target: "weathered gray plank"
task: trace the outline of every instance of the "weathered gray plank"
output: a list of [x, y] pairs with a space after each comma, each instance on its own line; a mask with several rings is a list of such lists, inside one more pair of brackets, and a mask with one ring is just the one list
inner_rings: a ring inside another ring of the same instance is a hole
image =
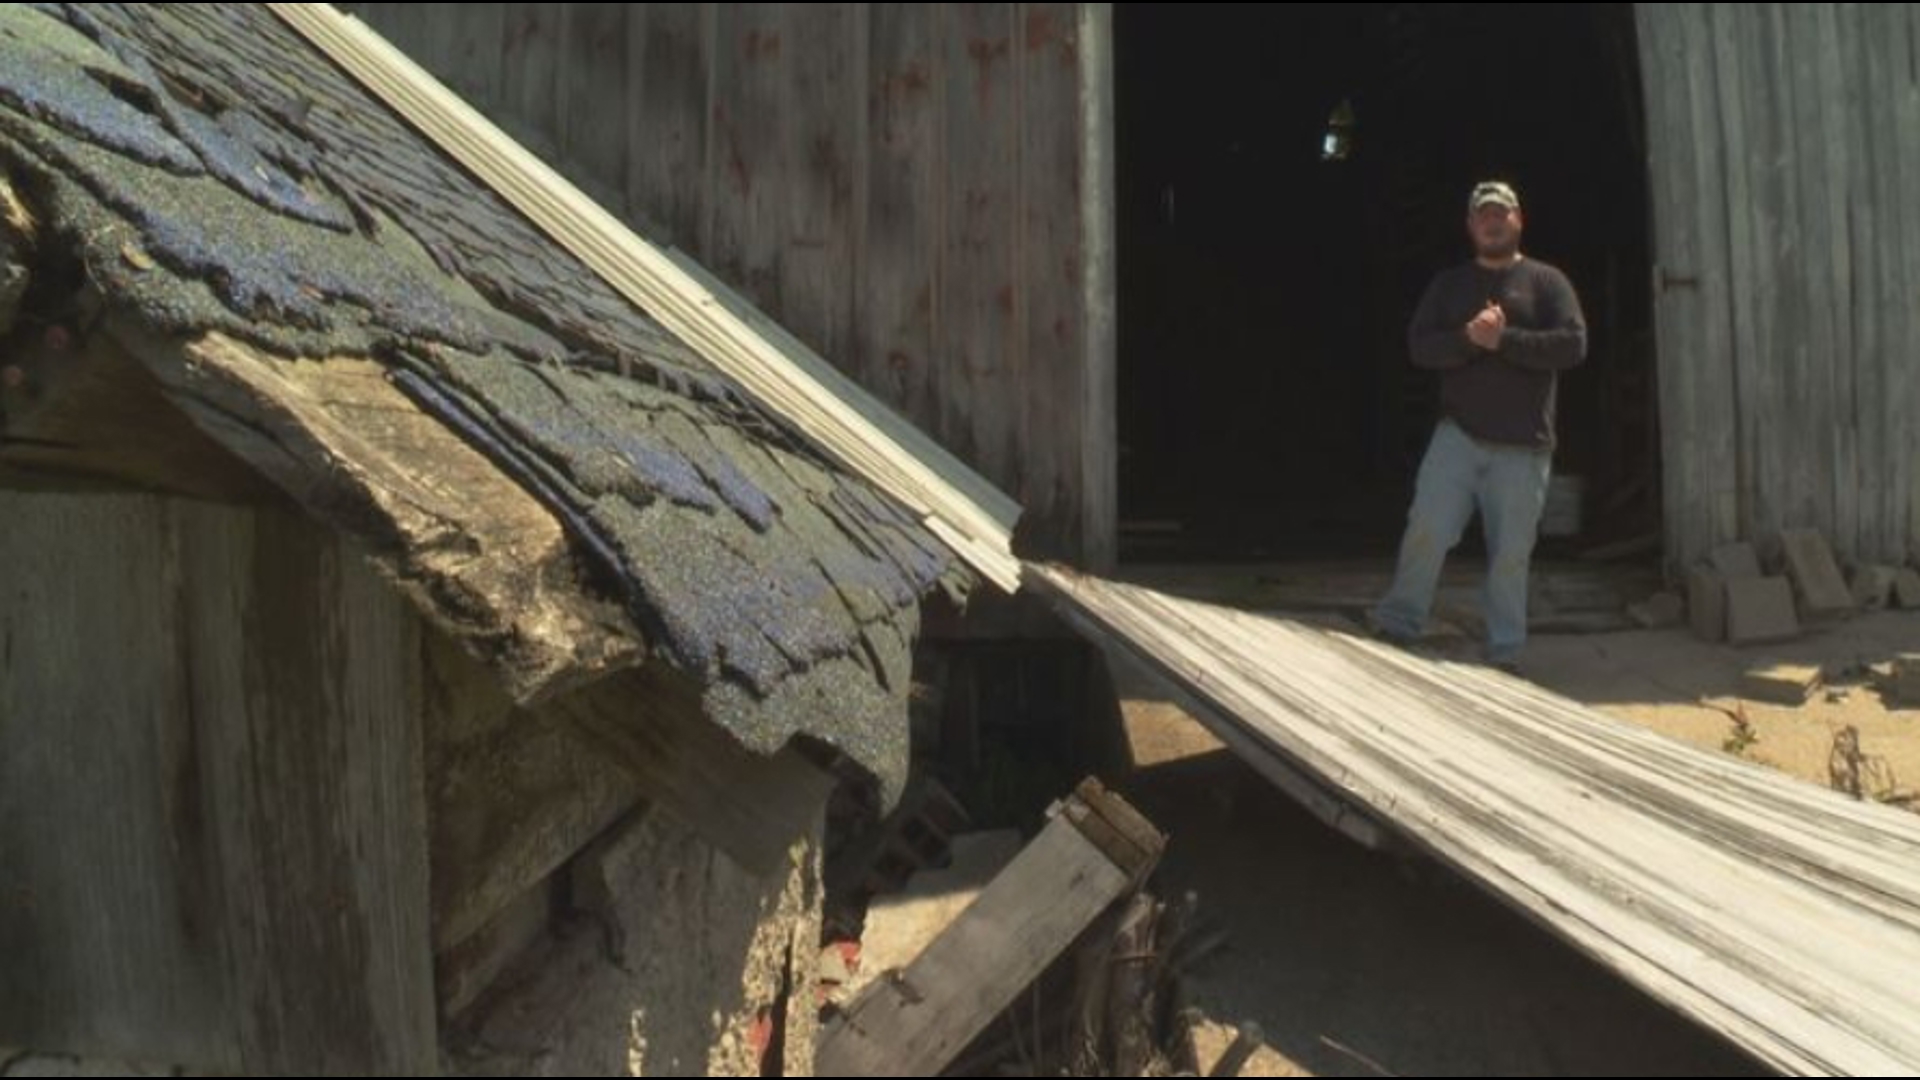
[[1755, 538], [1773, 536], [1788, 519], [1792, 495], [1788, 478], [1798, 451], [1789, 433], [1804, 421], [1805, 399], [1791, 397], [1786, 380], [1795, 376], [1787, 356], [1793, 345], [1797, 319], [1782, 290], [1799, 290], [1775, 253], [1788, 213], [1792, 177], [1785, 168], [1791, 136], [1784, 97], [1791, 93], [1779, 54], [1769, 44], [1765, 22], [1750, 12], [1730, 21], [1737, 48], [1746, 58], [1747, 84], [1738, 91], [1750, 97], [1751, 122], [1735, 133], [1744, 143], [1755, 228], [1742, 261], [1758, 295], [1749, 316], [1753, 326], [1756, 413], [1745, 422], [1755, 431], [1754, 458], [1745, 462], [1746, 510], [1742, 524], [1744, 535]]
[[1904, 195], [1893, 169], [1898, 159], [1897, 139], [1885, 144], [1878, 133], [1899, 130], [1894, 102], [1898, 93], [1891, 55], [1884, 43], [1898, 40], [1898, 15], [1880, 6], [1862, 8], [1854, 42], [1864, 79], [1857, 142], [1866, 163], [1862, 189], [1867, 206], [1856, 209], [1852, 228], [1869, 242], [1856, 248], [1857, 270], [1864, 302], [1856, 306], [1861, 359], [1859, 393], [1867, 414], [1861, 448], [1862, 474], [1875, 476], [1863, 529], [1862, 557], [1896, 564], [1904, 553], [1904, 494], [1910, 452], [1899, 440], [1898, 414], [1904, 406], [1902, 390], [1890, 357], [1899, 349], [1897, 288], [1901, 277], [1898, 204]]
[[1888, 206], [1894, 221], [1885, 234], [1893, 250], [1898, 273], [1884, 283], [1882, 315], [1890, 320], [1891, 339], [1885, 359], [1890, 392], [1887, 396], [1895, 453], [1891, 461], [1893, 509], [1887, 559], [1920, 559], [1920, 461], [1920, 381], [1909, 377], [1914, 365], [1920, 364], [1920, 312], [1904, 300], [1920, 288], [1920, 205], [1907, 196], [1920, 174], [1920, 139], [1885, 138], [1885, 131], [1920, 131], [1920, 74], [1914, 66], [1920, 54], [1920, 15], [1909, 4], [1870, 9], [1891, 18], [1890, 34], [1875, 37], [1878, 42], [1908, 42], [1906, 71], [1900, 69], [1897, 43], [1883, 99], [1892, 104], [1893, 123], [1875, 133], [1885, 141], [1889, 182]]
[[1818, 63], [1813, 55], [1818, 20], [1806, 5], [1780, 5], [1766, 9], [1777, 24], [1769, 29], [1781, 57], [1782, 117], [1786, 122], [1787, 183], [1781, 209], [1780, 251], [1796, 253], [1782, 262], [1784, 310], [1795, 320], [1782, 327], [1793, 410], [1784, 414], [1782, 436], [1800, 452], [1786, 459], [1784, 525], [1833, 521], [1834, 496], [1830, 489], [1834, 416], [1832, 351], [1835, 345], [1830, 255], [1832, 238], [1827, 234], [1822, 194], [1828, 176], [1822, 103], [1808, 99], [1820, 91]]
[[239, 1068], [228, 1015], [232, 998], [222, 956], [224, 899], [212, 886], [208, 794], [190, 710], [182, 589], [187, 587], [179, 537], [182, 516], [196, 519], [200, 534], [245, 528], [246, 512], [133, 496], [0, 495], [0, 728], [0, 1015], [0, 1044]]
[[509, 3], [505, 5], [505, 27], [502, 40], [502, 103], [516, 133], [536, 138], [531, 148], [548, 151], [558, 146], [557, 67], [560, 61], [560, 35], [563, 4]]
[[443, 77], [461, 96], [481, 109], [491, 111], [499, 106], [505, 72], [501, 62], [507, 5], [503, 3], [467, 3], [457, 7], [458, 16], [450, 20], [453, 37]]
[[365, 4], [367, 21], [380, 29], [381, 33], [417, 62], [424, 63], [423, 56], [432, 10], [420, 4], [396, 3]]
[[1804, 611], [1816, 617], [1850, 613], [1854, 608], [1852, 592], [1840, 570], [1828, 541], [1818, 529], [1788, 529], [1780, 537], [1787, 569]]
[[425, 813], [421, 790], [417, 622], [398, 595], [332, 535], [284, 512], [229, 510], [149, 497], [7, 496], [9, 526], [0, 540], [10, 602], [0, 614], [7, 669], [0, 694], [0, 859], [20, 871], [0, 912], [0, 1039], [88, 1054], [168, 1059], [206, 1067], [275, 1073], [433, 1073], [437, 1059], [429, 950]]
[[1656, 91], [1669, 97], [1676, 93], [1670, 74], [1673, 43], [1652, 36], [1668, 25], [1665, 17], [1640, 5], [1633, 6], [1634, 59], [1643, 119], [1643, 144], [1648, 170], [1648, 244], [1650, 261], [1650, 305], [1654, 422], [1648, 428], [1663, 435], [1668, 452], [1651, 458], [1659, 472], [1658, 483], [1662, 498], [1661, 537], [1667, 569], [1685, 574], [1687, 565], [1678, 509], [1684, 473], [1679, 463], [1681, 446], [1678, 380], [1675, 373], [1678, 329], [1660, 278], [1672, 268], [1675, 251], [1673, 211], [1677, 204], [1678, 148], [1684, 144], [1676, 136], [1673, 107], [1654, 95]]
[[[1920, 362], [1920, 313], [1904, 300], [1920, 287], [1920, 206], [1907, 196], [1920, 172], [1920, 139], [1887, 139], [1886, 143], [1891, 189], [1890, 207], [1895, 221], [1886, 234], [1895, 250], [1898, 274], [1885, 285], [1888, 302], [1881, 305], [1893, 335], [1886, 358], [1891, 391], [1888, 396], [1896, 455], [1893, 462], [1894, 539], [1900, 548], [1887, 554], [1887, 558], [1920, 560], [1920, 465], [1914, 460], [1920, 456], [1920, 381], [1909, 377], [1914, 365]], [[1892, 104], [1894, 131], [1920, 131], [1920, 73], [1915, 70], [1916, 57], [1920, 57], [1920, 13], [1905, 4], [1874, 9], [1890, 18], [1889, 33], [1875, 40], [1896, 43], [1884, 99]], [[1898, 42], [1906, 42], [1907, 70], [1900, 70]]]
[[[1706, 197], [1724, 199], [1728, 252], [1726, 300], [1730, 307], [1732, 380], [1727, 388], [1738, 415], [1734, 448], [1739, 464], [1735, 475], [1741, 535], [1756, 535], [1756, 525], [1768, 517], [1764, 508], [1767, 447], [1777, 445], [1778, 429], [1764, 384], [1767, 361], [1762, 352], [1763, 323], [1770, 309], [1759, 278], [1767, 266], [1760, 258], [1759, 244], [1772, 235], [1766, 211], [1755, 197], [1751, 164], [1759, 148], [1749, 143], [1748, 101], [1757, 81], [1741, 38], [1729, 20], [1716, 20], [1726, 24], [1717, 26], [1706, 44], [1712, 51], [1713, 89], [1719, 101], [1720, 138], [1730, 147], [1724, 190]], [[1735, 577], [1724, 565], [1721, 573]]]
[[242, 1066], [249, 1071], [329, 1075], [433, 1075], [439, 1058], [431, 961], [426, 810], [423, 789], [419, 622], [399, 594], [347, 543], [291, 514], [260, 513], [245, 534], [222, 526], [184, 532], [186, 657], [202, 774], [211, 796], [205, 824], [219, 854], [211, 885], [227, 903], [226, 956], [230, 965]]
[[1844, 157], [1845, 171], [1828, 198], [1839, 200], [1829, 211], [1846, 233], [1845, 247], [1836, 252], [1836, 272], [1844, 275], [1845, 286], [1837, 312], [1847, 347], [1841, 406], [1850, 426], [1840, 442], [1837, 470], [1851, 478], [1851, 491], [1839, 496], [1838, 514], [1851, 522], [1844, 528], [1850, 538], [1841, 546], [1851, 560], [1871, 561], [1880, 515], [1881, 475], [1862, 467], [1874, 456], [1882, 434], [1879, 408], [1872, 395], [1877, 384], [1877, 327], [1880, 317], [1862, 310], [1877, 298], [1877, 276], [1874, 266], [1878, 241], [1860, 228], [1875, 217], [1873, 152], [1867, 145], [1871, 111], [1864, 97], [1873, 80], [1862, 47], [1863, 21], [1859, 10], [1841, 9], [1832, 21], [1834, 57], [1838, 67], [1831, 77], [1837, 82], [1840, 96], [1832, 113], [1838, 150]]
[[1858, 553], [1860, 478], [1857, 472], [1858, 402], [1854, 389], [1855, 347], [1850, 309], [1853, 305], [1852, 256], [1853, 236], [1847, 216], [1856, 163], [1849, 146], [1850, 114], [1859, 111], [1859, 103], [1851, 98], [1852, 74], [1845, 69], [1835, 4], [1807, 6], [1811, 21], [1808, 37], [1795, 48], [1812, 68], [1812, 76], [1802, 92], [1814, 97], [1819, 126], [1815, 136], [1813, 160], [1820, 180], [1804, 190], [1809, 232], [1819, 240], [1809, 251], [1820, 288], [1824, 329], [1814, 329], [1816, 354], [1825, 353], [1828, 429], [1815, 435], [1825, 443], [1826, 451], [1816, 483], [1827, 498], [1817, 507], [1836, 548], [1847, 559]]
[[1824, 672], [1818, 665], [1802, 665], [1783, 663], [1762, 663], [1749, 667], [1740, 677], [1740, 696], [1749, 700], [1786, 705], [1796, 707], [1805, 704], [1822, 682]]
[[1116, 243], [1117, 224], [1113, 44], [1113, 10], [1109, 4], [1078, 5], [1081, 83], [1080, 106], [1084, 151], [1081, 165], [1082, 267], [1083, 292], [1082, 313], [1085, 359], [1081, 467], [1078, 483], [1083, 504], [1083, 565], [1099, 573], [1118, 561], [1118, 326]]
[[628, 99], [628, 4], [569, 4], [554, 5], [562, 12], [558, 91], [558, 141], [563, 159], [576, 183], [617, 211], [623, 203], [627, 189], [626, 170], [630, 156], [624, 141], [630, 129], [624, 114]]
[[[1665, 118], [1665, 137], [1651, 140], [1655, 181], [1665, 184], [1667, 197], [1654, 212], [1660, 264], [1655, 277], [1661, 336], [1661, 431], [1670, 432], [1667, 477], [1668, 520], [1673, 522], [1675, 543], [1668, 550], [1668, 559], [1691, 559], [1716, 543], [1709, 473], [1711, 462], [1699, 401], [1707, 367], [1707, 303], [1699, 285], [1709, 271], [1693, 210], [1707, 154], [1700, 141], [1710, 137], [1697, 126], [1686, 27], [1678, 9], [1636, 5], [1633, 12], [1648, 25], [1643, 36], [1666, 79], [1647, 85], [1648, 114]], [[1660, 164], [1661, 142], [1665, 142], [1669, 163]]]
[[[1909, 153], [1891, 115], [1911, 93], [1875, 91], [1874, 42], [1900, 39], [1890, 25], [1875, 32], [1861, 10], [1807, 6], [1679, 6], [1639, 9], [1653, 161], [1657, 245], [1666, 275], [1659, 303], [1672, 556], [1686, 560], [1703, 552], [1687, 536], [1722, 531], [1726, 506], [1710, 489], [1721, 485], [1733, 494], [1737, 528], [1761, 536], [1795, 524], [1818, 524], [1849, 555], [1907, 543], [1911, 474], [1907, 420], [1913, 407], [1905, 390], [1889, 406], [1882, 340], [1911, 334], [1911, 313], [1876, 300], [1910, 255], [1879, 249], [1901, 229], [1878, 224], [1884, 210], [1877, 155]], [[1724, 225], [1725, 260], [1706, 250], [1703, 264], [1722, 266], [1699, 280], [1698, 344], [1681, 333], [1693, 301], [1676, 298], [1672, 276], [1694, 277], [1669, 265], [1695, 241], [1713, 244]], [[1722, 382], [1713, 341], [1724, 333], [1734, 373]], [[1716, 432], [1736, 433], [1729, 459], [1719, 459]], [[1713, 410], [1730, 395], [1739, 407], [1722, 421]]]
[[1801, 633], [1801, 624], [1797, 614], [1793, 584], [1786, 577], [1765, 577], [1726, 581], [1726, 622], [1728, 643], [1739, 646], [1792, 640]]
[[1915, 88], [1899, 59], [1909, 9], [1868, 5], [1859, 9], [1858, 49], [1864, 81], [1858, 148], [1867, 162], [1867, 207], [1856, 211], [1855, 233], [1868, 239], [1871, 252], [1858, 271], [1863, 293], [1855, 311], [1871, 336], [1863, 340], [1860, 397], [1872, 414], [1869, 430], [1873, 441], [1862, 445], [1862, 474], [1873, 478], [1873, 513], [1864, 549], [1868, 558], [1898, 563], [1907, 553], [1907, 508], [1915, 451], [1910, 438], [1914, 380], [1906, 377], [1915, 354], [1912, 306], [1900, 299], [1909, 294], [1905, 261], [1911, 257], [1908, 227], [1911, 179], [1902, 179], [1901, 162], [1914, 140], [1886, 136], [1890, 132], [1913, 130], [1903, 126], [1902, 101], [1913, 102]]
[[1847, 312], [1853, 328], [1853, 372], [1857, 434], [1852, 465], [1859, 488], [1859, 525], [1854, 556], [1865, 561], [1889, 558], [1886, 525], [1895, 464], [1888, 441], [1885, 370], [1885, 331], [1894, 314], [1877, 310], [1886, 300], [1883, 284], [1895, 273], [1883, 232], [1888, 200], [1883, 180], [1884, 149], [1878, 145], [1877, 130], [1894, 130], [1882, 98], [1886, 57], [1873, 37], [1876, 21], [1865, 7], [1844, 12], [1840, 22], [1846, 66], [1852, 72], [1846, 111], [1848, 145], [1854, 161], [1845, 212], [1847, 227], [1854, 238], [1850, 253], [1854, 299]]
[[1755, 247], [1746, 259], [1760, 297], [1753, 310], [1758, 361], [1756, 368], [1766, 414], [1753, 420], [1758, 431], [1763, 423], [1773, 433], [1757, 446], [1757, 457], [1751, 464], [1752, 510], [1743, 524], [1749, 537], [1769, 536], [1798, 514], [1792, 477], [1799, 451], [1794, 435], [1811, 403], [1805, 398], [1805, 363], [1792, 355], [1802, 317], [1797, 304], [1805, 289], [1797, 267], [1782, 265], [1774, 254], [1790, 235], [1797, 235], [1797, 219], [1791, 211], [1795, 180], [1788, 166], [1795, 136], [1791, 120], [1791, 72], [1765, 16], [1757, 11], [1728, 19], [1740, 52], [1748, 58], [1749, 84], [1740, 91], [1752, 99], [1752, 124], [1742, 133], [1754, 197]]
[[1714, 262], [1708, 224], [1698, 221], [1698, 205], [1718, 188], [1715, 123], [1709, 91], [1702, 87], [1693, 49], [1707, 36], [1688, 24], [1686, 9], [1676, 7], [1671, 31], [1676, 53], [1668, 69], [1674, 85], [1657, 88], [1681, 111], [1679, 130], [1689, 141], [1677, 165], [1682, 169], [1674, 203], [1668, 215], [1679, 261], [1663, 280], [1668, 300], [1687, 329], [1680, 340], [1683, 351], [1671, 366], [1679, 373], [1681, 415], [1675, 429], [1685, 433], [1686, 447], [1678, 466], [1687, 476], [1681, 492], [1690, 501], [1680, 509], [1690, 537], [1686, 550], [1697, 551], [1726, 539], [1715, 526], [1719, 479], [1708, 403], [1714, 394], [1731, 391], [1731, 386], [1713, 378], [1717, 361], [1711, 331], [1715, 317], [1707, 282], [1722, 269]]
[[1671, 278], [1701, 273], [1691, 225], [1689, 192], [1695, 175], [1698, 141], [1690, 123], [1692, 112], [1685, 82], [1685, 46], [1675, 8], [1635, 4], [1648, 132], [1650, 195], [1655, 260], [1654, 301], [1659, 358], [1656, 367], [1661, 426], [1667, 440], [1662, 460], [1668, 562], [1682, 566], [1709, 550], [1696, 476], [1700, 442], [1693, 413], [1693, 358], [1701, 345], [1696, 322], [1688, 317], [1690, 306], [1699, 303], [1698, 296], [1669, 285]]
[[818, 3], [784, 5], [785, 73], [786, 92], [780, 105], [785, 167], [779, 185], [785, 201], [780, 264], [783, 323], [816, 351], [847, 372], [854, 338], [852, 281], [858, 280], [860, 253], [856, 246], [861, 208], [856, 204], [857, 170], [864, 149], [865, 87], [858, 77], [864, 60], [856, 53], [856, 23], [864, 23], [866, 12], [859, 5]]
[[628, 216], [656, 234], [649, 239], [683, 248], [703, 261], [709, 258], [706, 231], [712, 175], [708, 153], [714, 5], [685, 3], [631, 5], [628, 17], [626, 131]]
[[1019, 418], [1018, 442], [1028, 482], [1024, 504], [1033, 521], [1024, 552], [1032, 557], [1070, 558], [1080, 553], [1088, 523], [1083, 518], [1079, 456], [1085, 440], [1089, 356], [1085, 320], [1085, 221], [1083, 215], [1061, 212], [1081, 199], [1084, 143], [1081, 136], [1081, 24], [1074, 4], [1022, 5], [1015, 46], [1019, 156], [1019, 245], [1013, 272], [1024, 307], [1019, 348], [1026, 360], [1014, 398]]
[[1727, 579], [1718, 572], [1707, 567], [1696, 565], [1688, 569], [1688, 610], [1690, 626], [1696, 636], [1705, 641], [1720, 642], [1727, 639]]
[[946, 67], [938, 44], [936, 9], [930, 6], [881, 4], [867, 7], [869, 57], [866, 241], [855, 273], [861, 380], [869, 389], [907, 415], [952, 450], [960, 449], [937, 424], [935, 371], [942, 362], [938, 275], [940, 223], [945, 217], [944, 144], [940, 139], [938, 80]]
[[421, 21], [417, 39], [419, 44], [415, 57], [421, 65], [446, 80], [457, 76], [456, 59], [462, 23], [466, 14], [463, 9], [457, 18], [436, 17], [436, 13], [423, 5], [406, 5], [425, 9], [425, 14]]
[[1686, 209], [1696, 224], [1698, 294], [1691, 317], [1701, 319], [1703, 327], [1698, 353], [1686, 361], [1695, 378], [1692, 418], [1702, 453], [1694, 464], [1699, 474], [1699, 495], [1705, 499], [1709, 515], [1704, 527], [1710, 544], [1737, 538], [1739, 525], [1739, 464], [1736, 435], [1738, 417], [1732, 365], [1732, 343], [1725, 313], [1730, 308], [1730, 259], [1725, 214], [1706, 211], [1722, 201], [1729, 161], [1723, 139], [1714, 135], [1721, 125], [1721, 108], [1714, 87], [1710, 44], [1715, 32], [1710, 11], [1703, 5], [1688, 9], [1683, 25], [1688, 54], [1688, 99], [1692, 108], [1692, 126], [1699, 140], [1693, 198], [1700, 201]]
[[1020, 458], [1016, 394], [1025, 377], [1024, 297], [1015, 273], [1020, 225], [1017, 183], [1020, 97], [1013, 51], [1016, 14], [1010, 4], [957, 5], [944, 9], [943, 84], [935, 90], [944, 96], [946, 178], [944, 246], [941, 255], [941, 358], [934, 376], [934, 396], [941, 439], [1021, 503], [1032, 494], [1032, 483]]
[[778, 321], [786, 319], [780, 258], [789, 226], [785, 192], [789, 167], [783, 130], [789, 44], [784, 36], [783, 4], [720, 4], [715, 41], [712, 111], [714, 170], [708, 196], [713, 202], [711, 238], [707, 253], [708, 267]]

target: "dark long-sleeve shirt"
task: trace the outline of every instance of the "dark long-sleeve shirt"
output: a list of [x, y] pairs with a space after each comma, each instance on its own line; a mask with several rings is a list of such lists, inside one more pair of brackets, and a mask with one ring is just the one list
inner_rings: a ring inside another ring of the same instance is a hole
[[[1414, 365], [1440, 371], [1442, 412], [1473, 437], [1490, 443], [1548, 449], [1554, 445], [1556, 373], [1579, 365], [1586, 355], [1586, 328], [1577, 295], [1564, 273], [1535, 259], [1524, 258], [1509, 267], [1493, 271], [1473, 261], [1440, 273], [1428, 287], [1409, 326], [1409, 348]], [[1499, 348], [1491, 352], [1473, 344], [1464, 329], [1492, 301], [1500, 303], [1508, 323]]]

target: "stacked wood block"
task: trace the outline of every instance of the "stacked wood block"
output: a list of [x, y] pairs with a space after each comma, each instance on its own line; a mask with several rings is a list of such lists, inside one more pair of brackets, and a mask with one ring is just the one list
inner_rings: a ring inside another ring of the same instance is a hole
[[1780, 533], [1778, 550], [1763, 560], [1753, 544], [1735, 542], [1716, 549], [1688, 571], [1687, 602], [1692, 630], [1703, 640], [1743, 645], [1779, 641], [1797, 636], [1804, 627], [1825, 625], [1863, 611], [1920, 609], [1920, 569], [1865, 563], [1853, 567], [1851, 575], [1844, 574], [1829, 544], [1816, 529], [1792, 529]]

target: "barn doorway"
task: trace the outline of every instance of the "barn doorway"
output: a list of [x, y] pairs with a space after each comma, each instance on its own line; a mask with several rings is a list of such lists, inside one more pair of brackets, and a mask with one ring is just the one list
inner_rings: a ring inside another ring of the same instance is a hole
[[1120, 512], [1123, 561], [1313, 559], [1389, 555], [1398, 539], [1416, 467], [1435, 415], [1436, 381], [1407, 364], [1403, 327], [1430, 274], [1465, 257], [1464, 198], [1474, 179], [1493, 175], [1514, 181], [1528, 210], [1527, 250], [1566, 269], [1581, 292], [1592, 334], [1588, 364], [1560, 382], [1558, 474], [1579, 479], [1555, 492], [1582, 498], [1555, 510], [1578, 534], [1543, 541], [1544, 557], [1657, 535], [1659, 499], [1647, 183], [1632, 5], [1354, 4], [1117, 4], [1115, 38], [1118, 187]]

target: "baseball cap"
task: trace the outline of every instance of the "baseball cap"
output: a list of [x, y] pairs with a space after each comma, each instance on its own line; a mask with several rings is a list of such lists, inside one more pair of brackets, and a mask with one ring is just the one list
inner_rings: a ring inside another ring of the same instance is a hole
[[1490, 180], [1478, 183], [1472, 190], [1469, 200], [1469, 214], [1485, 205], [1494, 204], [1503, 206], [1511, 210], [1519, 209], [1519, 199], [1514, 189], [1506, 182]]

